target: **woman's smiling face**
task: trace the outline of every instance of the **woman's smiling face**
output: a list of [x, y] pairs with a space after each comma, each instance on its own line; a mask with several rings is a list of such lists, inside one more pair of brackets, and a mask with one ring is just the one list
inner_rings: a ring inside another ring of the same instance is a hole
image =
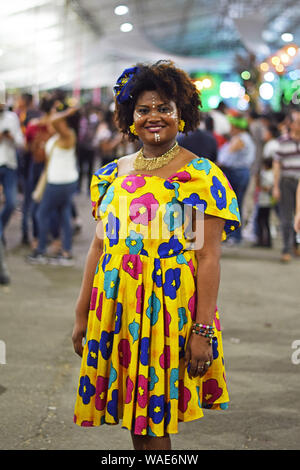
[[133, 117], [137, 134], [144, 144], [165, 144], [174, 140], [178, 132], [178, 112], [176, 103], [160, 96], [157, 91], [144, 91], [138, 98], [135, 107]]

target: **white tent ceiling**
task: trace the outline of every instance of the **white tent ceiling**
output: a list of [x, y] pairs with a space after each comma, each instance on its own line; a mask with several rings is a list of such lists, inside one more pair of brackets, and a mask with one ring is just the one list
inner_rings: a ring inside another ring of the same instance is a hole
[[[112, 0], [2, 0], [0, 7], [0, 79], [8, 87], [41, 89], [64, 86], [87, 88], [111, 85], [123, 69], [139, 61], [153, 61], [170, 58], [188, 71], [199, 70], [228, 71], [232, 69], [235, 53], [251, 49], [251, 43], [257, 52], [264, 55], [282, 45], [281, 34], [286, 31], [293, 33], [295, 38], [299, 42], [300, 9], [296, 1], [224, 0], [206, 2], [201, 0]], [[129, 12], [123, 16], [114, 15], [114, 8], [121, 3], [129, 6]], [[120, 32], [120, 25], [125, 22], [133, 23], [133, 30], [127, 33]], [[243, 21], [248, 23], [252, 27], [244, 28]]]

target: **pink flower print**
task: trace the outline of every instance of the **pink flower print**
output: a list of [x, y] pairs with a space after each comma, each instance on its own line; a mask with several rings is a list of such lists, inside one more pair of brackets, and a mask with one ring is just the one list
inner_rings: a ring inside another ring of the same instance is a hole
[[188, 304], [188, 308], [191, 313], [191, 317], [193, 321], [195, 321], [196, 315], [196, 291], [191, 298], [189, 300]]
[[166, 369], [170, 367], [170, 346], [166, 345], [165, 344], [164, 351], [161, 355], [159, 359], [160, 366], [164, 369]]
[[141, 260], [139, 256], [127, 254], [123, 256], [122, 265], [123, 268], [125, 272], [126, 272], [132, 277], [137, 280], [139, 276], [142, 272], [142, 264]]
[[98, 306], [96, 311], [96, 315], [99, 321], [101, 320], [102, 314], [103, 297], [103, 293], [102, 291], [99, 297], [99, 299]]
[[93, 422], [91, 421], [82, 421], [81, 424], [82, 427], [93, 427]]
[[136, 293], [137, 300], [136, 307], [136, 313], [137, 313], [141, 314], [142, 312], [143, 303], [144, 295], [144, 288], [143, 284], [142, 284], [138, 286]]
[[126, 396], [125, 403], [127, 404], [131, 402], [132, 398], [132, 394], [134, 386], [134, 385], [132, 381], [129, 376], [128, 376], [126, 380]]
[[97, 298], [98, 288], [94, 287], [92, 289], [90, 304], [90, 310], [94, 310], [96, 306], [96, 302]]
[[147, 418], [143, 416], [138, 416], [135, 421], [134, 433], [140, 435], [146, 435], [147, 431]]
[[189, 181], [191, 178], [191, 176], [189, 172], [183, 171], [182, 172], [178, 172], [172, 175], [167, 179], [170, 181], [179, 181], [184, 183], [185, 182]]
[[133, 199], [130, 204], [129, 210], [129, 214], [130, 218], [133, 222], [137, 224], [148, 225], [149, 221], [153, 220], [159, 207], [159, 204], [152, 193], [147, 193], [137, 198]]
[[107, 399], [108, 381], [109, 379], [102, 376], [98, 376], [97, 378], [96, 385], [95, 404], [95, 408], [98, 410], [102, 410], [105, 408]]
[[191, 394], [190, 390], [186, 387], [185, 388], [183, 380], [180, 380], [179, 383], [179, 397], [178, 406], [179, 410], [183, 413], [186, 412], [188, 406], [188, 402], [189, 402], [191, 398]]
[[128, 368], [131, 358], [131, 354], [130, 345], [129, 341], [127, 339], [123, 339], [119, 342], [118, 349], [119, 357], [119, 361], [122, 366], [126, 368]]
[[146, 183], [144, 177], [135, 175], [130, 175], [126, 177], [125, 177], [121, 185], [121, 187], [130, 193], [134, 193], [138, 188], [143, 187]]
[[141, 408], [145, 408], [147, 406], [148, 400], [148, 381], [145, 376], [141, 375], [138, 376], [137, 391], [137, 400], [138, 404]]
[[171, 321], [171, 317], [170, 313], [166, 310], [166, 307], [164, 303], [164, 332], [165, 336], [169, 337], [169, 326]]
[[218, 383], [216, 379], [209, 379], [203, 383], [203, 400], [204, 404], [212, 404], [222, 395], [223, 391], [218, 385]]
[[217, 331], [221, 331], [221, 326], [219, 318], [218, 319], [215, 315], [214, 321], [215, 325]]
[[190, 269], [193, 276], [195, 275], [195, 268], [193, 264], [193, 262], [194, 261], [190, 260], [188, 261], [188, 265]]

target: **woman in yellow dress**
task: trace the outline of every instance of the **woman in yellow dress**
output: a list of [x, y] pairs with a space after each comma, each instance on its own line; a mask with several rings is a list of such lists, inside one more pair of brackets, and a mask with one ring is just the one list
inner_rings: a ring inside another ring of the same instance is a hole
[[140, 64], [123, 72], [114, 89], [116, 100], [116, 118], [121, 131], [132, 139], [140, 139], [143, 145], [139, 152], [112, 161], [96, 171], [91, 183], [91, 197], [94, 217], [98, 222], [94, 239], [89, 250], [76, 309], [76, 318], [72, 337], [75, 351], [82, 359], [75, 410], [74, 421], [78, 426], [94, 426], [122, 423], [122, 427], [130, 430], [135, 449], [171, 449], [170, 434], [178, 432], [178, 422], [194, 420], [203, 417], [203, 408], [226, 409], [229, 401], [226, 383], [219, 313], [216, 306], [219, 285], [221, 241], [240, 225], [236, 196], [222, 171], [208, 159], [200, 158], [178, 146], [176, 139], [178, 131], [188, 132], [196, 128], [199, 122], [199, 94], [187, 74], [166, 60], [152, 65]]

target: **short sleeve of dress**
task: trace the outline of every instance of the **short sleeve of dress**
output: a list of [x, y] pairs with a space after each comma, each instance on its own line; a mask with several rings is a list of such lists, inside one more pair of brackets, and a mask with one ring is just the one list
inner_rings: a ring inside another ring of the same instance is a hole
[[100, 168], [98, 171], [96, 171], [92, 178], [90, 187], [90, 191], [92, 207], [92, 214], [95, 220], [99, 220], [99, 206], [103, 197], [107, 191], [110, 185], [117, 175], [118, 169], [117, 163], [117, 159], [116, 159]]
[[169, 180], [174, 185], [177, 190], [177, 199], [185, 204], [189, 205], [203, 212], [208, 215], [219, 217], [225, 220], [224, 231], [223, 229], [222, 240], [226, 240], [227, 236], [241, 225], [240, 220], [240, 214], [236, 196], [227, 178], [218, 166], [206, 158], [195, 158], [181, 171], [173, 175]]

